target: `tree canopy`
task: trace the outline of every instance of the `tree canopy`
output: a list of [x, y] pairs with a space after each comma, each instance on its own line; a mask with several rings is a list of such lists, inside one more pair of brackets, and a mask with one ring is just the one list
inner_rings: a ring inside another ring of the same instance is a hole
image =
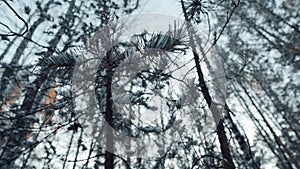
[[235, 0], [226, 1], [186, 0], [174, 1], [179, 7], [180, 16], [173, 16], [161, 13], [142, 13], [142, 5], [152, 3], [138, 0], [92, 0], [88, 1], [78, 0], [15, 1], [1, 0], [0, 4], [1, 14], [0, 28], [0, 146], [0, 168], [82, 168], [86, 169], [141, 168], [221, 168], [229, 169], [238, 168], [300, 168], [299, 158], [300, 126], [299, 112], [300, 102], [299, 98], [300, 14], [300, 2], [289, 0], [266, 1], [260, 0], [245, 1]]

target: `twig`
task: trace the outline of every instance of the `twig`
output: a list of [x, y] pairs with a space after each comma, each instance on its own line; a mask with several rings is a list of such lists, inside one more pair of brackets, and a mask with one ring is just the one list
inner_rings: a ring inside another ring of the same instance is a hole
[[0, 34], [0, 36], [14, 36], [16, 35], [21, 36], [25, 35], [28, 31], [28, 23], [17, 13], [14, 9], [6, 0], [2, 0], [10, 9], [18, 18], [19, 19], [25, 24], [25, 28], [24, 32], [20, 34], [12, 31], [8, 26], [2, 23], [0, 24], [4, 26], [8, 29], [9, 31], [10, 29], [10, 33], [8, 34]]

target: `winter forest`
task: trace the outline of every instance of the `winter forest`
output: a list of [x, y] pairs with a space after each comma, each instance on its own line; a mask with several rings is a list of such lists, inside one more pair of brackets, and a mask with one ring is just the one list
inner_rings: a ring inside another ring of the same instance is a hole
[[0, 0], [0, 169], [124, 169], [173, 169], [300, 169], [300, 1], [296, 0], [111, 0]]

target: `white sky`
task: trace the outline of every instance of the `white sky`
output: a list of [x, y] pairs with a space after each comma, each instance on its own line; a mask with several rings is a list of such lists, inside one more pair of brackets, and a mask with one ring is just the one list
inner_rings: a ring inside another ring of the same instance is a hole
[[180, 4], [178, 0], [153, 0], [149, 1], [143, 0], [141, 3], [141, 7], [136, 11], [137, 13], [140, 12], [157, 12], [170, 15], [174, 15], [178, 17], [178, 16], [182, 16], [180, 10], [181, 9]]

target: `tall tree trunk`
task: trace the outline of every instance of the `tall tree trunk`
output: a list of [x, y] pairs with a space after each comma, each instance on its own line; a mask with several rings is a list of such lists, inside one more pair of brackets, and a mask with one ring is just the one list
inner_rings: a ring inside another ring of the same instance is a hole
[[105, 127], [106, 141], [106, 146], [105, 165], [105, 169], [113, 169], [114, 156], [113, 153], [113, 146], [114, 142], [113, 137], [113, 127], [112, 129], [113, 124], [113, 120], [112, 103], [112, 92], [111, 88], [113, 71], [112, 71], [111, 52], [108, 52], [107, 56], [106, 57], [106, 65], [107, 67], [106, 72], [107, 70], [106, 77], [106, 108], [105, 117], [106, 123]]
[[193, 52], [194, 59], [198, 77], [199, 79], [199, 85], [204, 98], [210, 109], [217, 127], [217, 134], [218, 136], [222, 154], [224, 158], [224, 160], [223, 165], [224, 169], [233, 169], [235, 168], [230, 151], [228, 141], [224, 127], [223, 120], [221, 117], [221, 113], [218, 109], [217, 106], [212, 100], [211, 96], [205, 83], [204, 77], [200, 64], [200, 59], [195, 48], [195, 45], [193, 41], [194, 40], [192, 26], [186, 12], [186, 9], [183, 0], [181, 0], [181, 4], [185, 19], [187, 21], [187, 25], [189, 33], [190, 44], [192, 48]]

